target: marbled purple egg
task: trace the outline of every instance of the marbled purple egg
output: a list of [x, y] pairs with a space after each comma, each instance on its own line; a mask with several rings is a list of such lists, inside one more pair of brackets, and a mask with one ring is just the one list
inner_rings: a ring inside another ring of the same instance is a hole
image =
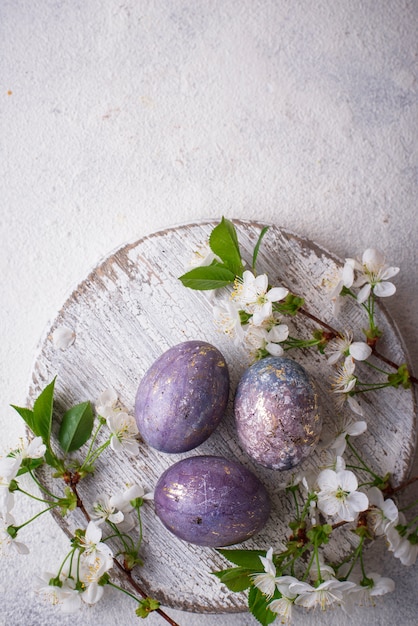
[[267, 357], [255, 363], [245, 371], [237, 387], [234, 403], [234, 409], [237, 432], [242, 446], [252, 459], [261, 465], [272, 469], [283, 470], [291, 469], [305, 459], [317, 444], [320, 434], [322, 422], [318, 412], [317, 397], [313, 384], [306, 370], [299, 364], [289, 358], [279, 357]]
[[200, 341], [187, 341], [170, 348], [157, 359], [142, 378], [136, 394], [135, 415], [139, 433], [146, 443], [157, 450], [168, 453], [178, 453], [188, 451], [198, 446], [209, 437], [218, 425], [224, 414], [229, 394], [229, 374], [226, 362], [220, 351], [211, 344]]
[[204, 546], [215, 547], [225, 546], [242, 542], [261, 530], [267, 521], [270, 513], [270, 499], [264, 486], [252, 472], [237, 462], [217, 456], [194, 456], [182, 460], [169, 467], [161, 476], [157, 483], [154, 494], [155, 511], [166, 528], [179, 538], [188, 542]]

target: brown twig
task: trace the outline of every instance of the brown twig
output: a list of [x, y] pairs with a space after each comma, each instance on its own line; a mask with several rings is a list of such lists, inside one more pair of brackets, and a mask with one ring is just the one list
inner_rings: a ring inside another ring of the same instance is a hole
[[395, 494], [405, 489], [412, 484], [418, 481], [418, 476], [414, 476], [407, 480], [402, 483], [396, 487], [391, 487], [390, 485], [385, 489], [383, 491], [384, 494], [390, 496]]

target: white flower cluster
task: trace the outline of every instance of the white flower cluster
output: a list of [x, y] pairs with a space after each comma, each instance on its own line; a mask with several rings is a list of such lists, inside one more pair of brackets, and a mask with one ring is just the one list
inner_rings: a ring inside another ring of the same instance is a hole
[[127, 533], [135, 526], [136, 520], [133, 514], [134, 508], [132, 502], [139, 498], [146, 500], [153, 500], [153, 492], [145, 492], [143, 488], [139, 485], [131, 485], [123, 492], [118, 492], [110, 496], [103, 494], [98, 495], [95, 502], [93, 503], [92, 510], [90, 514], [97, 524], [101, 524], [107, 521], [113, 524], [116, 524], [121, 532]]
[[77, 562], [76, 572], [64, 565], [58, 577], [50, 573], [45, 573], [39, 578], [37, 592], [55, 605], [59, 604], [64, 613], [71, 613], [77, 611], [83, 602], [91, 605], [96, 603], [103, 597], [104, 585], [103, 577], [114, 565], [112, 550], [102, 541], [102, 532], [100, 525], [105, 522], [116, 525], [120, 533], [125, 533], [131, 531], [138, 519], [134, 517], [133, 512], [136, 508], [136, 499], [149, 500], [153, 498], [153, 493], [145, 493], [143, 488], [139, 485], [132, 485], [122, 492], [118, 492], [111, 496], [103, 494], [99, 495], [93, 504], [90, 515], [93, 520], [89, 522], [84, 535], [80, 536], [80, 549], [78, 557], [70, 559], [70, 563]]
[[[102, 577], [113, 568], [114, 562], [113, 552], [105, 542], [107, 538], [102, 538], [102, 530], [100, 526], [105, 522], [117, 526], [118, 532], [126, 533], [132, 530], [139, 519], [132, 514], [137, 508], [137, 499], [149, 500], [153, 497], [153, 493], [146, 493], [140, 485], [132, 485], [122, 492], [118, 492], [111, 496], [102, 494], [97, 497], [90, 512], [91, 521], [89, 522], [84, 535], [77, 536], [80, 545], [78, 555], [64, 561], [64, 565], [61, 569], [59, 576], [46, 572], [39, 578], [36, 590], [40, 595], [55, 605], [59, 605], [63, 613], [72, 613], [78, 610], [83, 603], [91, 605], [96, 603], [102, 598], [106, 582]], [[77, 567], [72, 567], [75, 562]]]
[[213, 311], [215, 320], [219, 327], [238, 344], [244, 342], [254, 357], [261, 352], [280, 357], [283, 353], [283, 349], [280, 344], [287, 339], [289, 332], [288, 326], [281, 323], [281, 319], [273, 309], [273, 304], [286, 298], [289, 292], [285, 287], [269, 287], [267, 274], [254, 275], [250, 270], [245, 270], [242, 279], [237, 280], [231, 298], [224, 303], [215, 305]]
[[365, 302], [372, 293], [378, 297], [388, 297], [393, 295], [396, 291], [396, 286], [388, 280], [399, 274], [400, 268], [387, 265], [383, 254], [378, 250], [374, 248], [368, 248], [363, 254], [361, 260], [350, 258], [345, 258], [345, 263], [338, 281], [331, 295], [334, 305], [335, 312], [338, 313], [341, 303], [340, 295], [343, 288], [350, 289], [355, 288], [359, 288], [356, 298], [360, 304]]
[[[367, 426], [365, 421], [351, 421], [346, 419], [336, 437], [327, 450], [327, 459], [326, 466], [321, 468], [316, 478], [308, 480], [302, 475], [294, 476], [289, 487], [302, 486], [309, 500], [309, 515], [311, 526], [317, 525], [317, 513], [322, 514], [329, 523], [336, 524], [343, 522], [357, 522], [360, 514], [364, 516], [370, 535], [374, 537], [384, 537], [388, 550], [406, 566], [414, 565], [418, 555], [418, 545], [409, 539], [406, 532], [405, 518], [391, 498], [385, 499], [381, 490], [374, 485], [364, 491], [359, 490], [358, 480], [353, 471], [347, 469], [343, 455], [346, 449], [348, 437], [358, 436], [366, 431]], [[374, 572], [363, 573], [362, 580], [350, 570], [346, 578], [341, 575], [345, 568], [336, 571], [330, 565], [326, 565], [320, 560], [313, 562], [311, 570], [298, 578], [294, 575], [278, 573], [274, 562], [273, 549], [269, 548], [265, 557], [260, 556], [264, 571], [253, 576], [253, 584], [270, 600], [268, 608], [279, 616], [283, 624], [290, 624], [293, 606], [301, 606], [307, 608], [318, 607], [325, 609], [333, 605], [343, 605], [346, 609], [355, 604], [362, 605], [373, 602], [376, 597], [394, 591], [395, 582]]]
[[116, 391], [112, 388], [108, 388], [99, 397], [96, 404], [96, 410], [99, 415], [104, 418], [111, 433], [110, 447], [118, 454], [123, 450], [131, 456], [137, 456], [139, 453], [139, 446], [137, 438], [139, 433], [136, 423], [135, 418], [127, 413], [128, 412], [118, 405], [118, 397]]
[[[276, 568], [273, 561], [273, 551], [271, 547], [267, 552], [265, 557], [260, 556], [264, 569], [264, 573], [256, 574], [253, 580], [256, 587], [271, 601], [268, 606], [270, 610], [279, 616], [282, 624], [291, 624], [293, 606], [299, 606], [309, 609], [318, 607], [324, 610], [333, 606], [344, 605], [347, 609], [349, 605], [372, 603], [375, 597], [383, 595], [394, 590], [394, 583], [392, 579], [383, 577], [373, 572], [367, 573], [368, 586], [354, 581], [337, 579], [332, 567], [319, 563], [319, 571], [322, 582], [318, 582], [318, 568], [314, 568], [309, 572], [311, 581], [301, 580], [291, 575], [277, 575]], [[271, 600], [275, 594], [281, 596]]]
[[331, 340], [326, 347], [325, 352], [328, 357], [327, 359], [329, 364], [337, 366], [337, 372], [333, 379], [332, 385], [333, 393], [338, 395], [342, 403], [347, 400], [349, 407], [357, 414], [362, 415], [363, 412], [360, 406], [351, 393], [354, 389], [358, 379], [355, 373], [356, 365], [356, 361], [364, 361], [368, 359], [372, 353], [372, 349], [366, 342], [358, 341], [353, 341], [353, 334], [349, 331]]
[[14, 494], [11, 483], [15, 482], [23, 461], [26, 459], [35, 459], [42, 458], [46, 451], [46, 447], [42, 442], [42, 437], [37, 437], [27, 444], [24, 444], [8, 456], [0, 459], [0, 553], [6, 553], [10, 550], [15, 550], [21, 554], [27, 554], [29, 551], [26, 545], [18, 541], [8, 532], [8, 528], [14, 526], [15, 522], [12, 512], [14, 505]]
[[91, 521], [86, 528], [85, 535], [80, 539], [81, 547], [78, 556], [70, 561], [67, 567], [67, 560], [58, 577], [50, 573], [45, 573], [39, 578], [36, 590], [42, 596], [55, 605], [59, 604], [64, 613], [72, 613], [78, 610], [83, 602], [87, 604], [95, 604], [103, 597], [104, 587], [100, 580], [113, 566], [113, 552], [102, 540], [102, 531], [97, 524]]

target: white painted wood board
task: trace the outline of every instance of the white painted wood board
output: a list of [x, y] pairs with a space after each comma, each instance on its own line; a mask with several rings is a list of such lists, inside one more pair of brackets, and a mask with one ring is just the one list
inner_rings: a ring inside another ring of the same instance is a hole
[[[232, 407], [234, 391], [240, 376], [249, 362], [247, 353], [216, 329], [212, 315], [211, 293], [186, 290], [177, 278], [186, 271], [195, 250], [205, 243], [216, 222], [208, 221], [164, 230], [123, 246], [101, 262], [73, 292], [47, 330], [34, 364], [29, 392], [30, 403], [56, 374], [56, 418], [73, 404], [88, 400], [95, 401], [103, 390], [110, 386], [116, 389], [123, 404], [132, 412], [138, 383], [152, 362], [169, 347], [189, 339], [200, 339], [210, 342], [223, 352], [231, 372], [231, 390], [228, 411], [221, 425], [205, 443], [188, 453], [168, 455], [141, 445], [138, 459], [113, 455], [109, 449], [98, 461], [96, 474], [79, 485], [80, 496], [88, 504], [101, 492], [111, 493], [129, 483], [138, 482], [151, 491], [162, 472], [175, 461], [195, 454], [215, 454], [237, 459], [255, 472], [267, 487], [273, 502], [273, 512], [264, 530], [243, 545], [249, 548], [267, 549], [278, 544], [288, 533], [287, 523], [292, 513], [291, 502], [281, 487], [291, 478], [292, 472], [279, 472], [256, 466], [241, 449], [236, 437]], [[151, 503], [143, 506], [144, 543], [142, 553], [146, 565], [135, 570], [135, 577], [149, 595], [156, 597], [166, 606], [197, 612], [230, 612], [246, 610], [245, 594], [232, 594], [210, 573], [228, 564], [215, 550], [191, 545], [177, 539], [166, 530], [155, 516]], [[357, 329], [357, 336], [366, 322], [362, 308], [347, 300], [337, 321], [329, 301], [329, 289], [342, 262], [311, 241], [271, 224], [261, 247], [257, 270], [267, 273], [271, 284], [287, 286], [292, 292], [304, 297], [306, 309], [338, 330]], [[414, 390], [387, 390], [365, 395], [360, 399], [369, 431], [355, 442], [375, 470], [381, 473], [392, 472], [395, 485], [407, 476], [414, 455], [416, 434], [416, 404]], [[315, 349], [287, 353], [311, 373], [319, 390], [325, 433], [332, 429], [337, 417], [335, 402], [329, 391], [332, 369]], [[395, 325], [383, 308], [378, 306], [378, 323], [385, 333], [378, 350], [399, 364], [408, 360], [405, 347]], [[255, 222], [235, 221], [241, 248], [248, 263], [262, 226]], [[60, 325], [70, 327], [76, 334], [75, 343], [64, 352], [53, 346], [52, 333]], [[300, 314], [291, 322], [293, 335], [308, 337], [318, 325]], [[56, 516], [57, 523], [68, 533], [86, 522], [78, 511], [65, 518]], [[349, 533], [342, 533], [329, 548], [329, 555], [345, 553], [349, 547]], [[309, 474], [319, 464], [319, 448], [296, 470]], [[366, 366], [360, 366], [361, 375], [366, 381], [370, 374]], [[48, 476], [41, 474], [45, 483], [50, 484]]]

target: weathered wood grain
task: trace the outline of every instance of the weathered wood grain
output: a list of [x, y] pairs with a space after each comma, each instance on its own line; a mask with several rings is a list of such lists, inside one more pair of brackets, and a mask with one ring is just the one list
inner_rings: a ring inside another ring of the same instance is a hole
[[[110, 386], [116, 389], [123, 404], [132, 412], [137, 386], [142, 376], [155, 359], [168, 348], [184, 340], [199, 339], [211, 342], [223, 352], [231, 371], [231, 391], [228, 411], [222, 424], [206, 443], [189, 453], [166, 455], [141, 445], [140, 456], [134, 460], [125, 455], [116, 456], [109, 449], [98, 461], [96, 475], [80, 484], [80, 495], [86, 504], [91, 503], [97, 494], [114, 492], [127, 484], [138, 482], [151, 491], [160, 475], [170, 465], [181, 458], [198, 454], [215, 454], [237, 459], [255, 472], [267, 487], [273, 502], [273, 513], [268, 524], [260, 534], [245, 543], [246, 548], [266, 548], [279, 545], [288, 532], [291, 504], [282, 487], [291, 477], [291, 472], [279, 472], [255, 466], [242, 450], [236, 438], [232, 412], [234, 389], [248, 362], [247, 354], [218, 331], [213, 323], [211, 294], [185, 289], [177, 278], [186, 270], [195, 250], [206, 242], [215, 222], [205, 222], [165, 230], [124, 246], [99, 264], [71, 295], [46, 333], [34, 364], [29, 392], [30, 403], [56, 374], [57, 418], [72, 404], [88, 400], [95, 401], [103, 390]], [[246, 609], [245, 595], [230, 593], [210, 572], [226, 567], [226, 562], [215, 550], [190, 545], [171, 536], [155, 516], [151, 502], [143, 506], [144, 543], [142, 553], [146, 565], [135, 570], [135, 577], [146, 591], [166, 605], [196, 612], [232, 612]], [[350, 302], [344, 304], [339, 320], [334, 319], [329, 300], [329, 290], [341, 262], [316, 244], [272, 225], [263, 241], [258, 260], [258, 272], [267, 272], [271, 283], [283, 285], [306, 299], [306, 309], [337, 329], [357, 329], [358, 335], [365, 322], [363, 310]], [[364, 394], [361, 401], [369, 431], [356, 442], [375, 470], [392, 473], [396, 484], [407, 475], [414, 454], [416, 433], [416, 407], [414, 391], [388, 389], [380, 393]], [[332, 431], [340, 414], [329, 391], [331, 370], [324, 357], [314, 350], [289, 353], [311, 373], [316, 382], [321, 400], [325, 433]], [[377, 319], [385, 334], [379, 349], [398, 363], [407, 361], [405, 348], [395, 324], [380, 306]], [[240, 243], [248, 263], [262, 226], [256, 223], [236, 221]], [[60, 324], [70, 328], [77, 334], [74, 344], [65, 351], [55, 350], [51, 334]], [[316, 325], [307, 317], [299, 316], [291, 322], [293, 336], [309, 336]], [[86, 523], [80, 513], [76, 512], [65, 518], [55, 517], [67, 533]], [[329, 555], [342, 554], [349, 549], [349, 534], [341, 531], [337, 541], [329, 546]], [[317, 466], [320, 456], [319, 449], [297, 469], [307, 474]], [[364, 365], [360, 368], [362, 379], [371, 375]], [[50, 486], [47, 476], [42, 479]]]

